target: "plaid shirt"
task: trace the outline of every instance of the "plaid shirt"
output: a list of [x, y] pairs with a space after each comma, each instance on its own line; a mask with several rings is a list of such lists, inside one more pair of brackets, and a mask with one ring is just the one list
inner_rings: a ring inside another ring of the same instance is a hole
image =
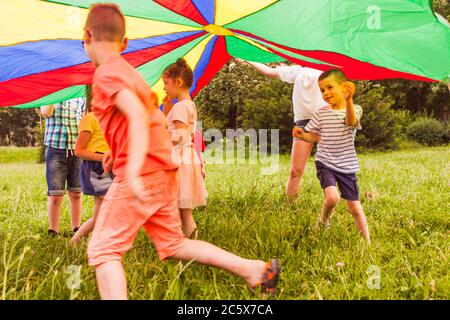
[[56, 105], [53, 115], [49, 118], [46, 119], [46, 126], [44, 144], [48, 147], [59, 149], [74, 150], [76, 141], [78, 134], [78, 125], [86, 109], [86, 102], [85, 98], [77, 98], [71, 100], [65, 101]]

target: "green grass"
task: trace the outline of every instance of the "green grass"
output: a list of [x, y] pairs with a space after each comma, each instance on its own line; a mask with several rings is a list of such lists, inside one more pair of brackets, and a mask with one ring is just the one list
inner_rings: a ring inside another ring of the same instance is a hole
[[[321, 206], [322, 194], [311, 160], [301, 188], [301, 195], [293, 205], [285, 200], [284, 187], [289, 171], [289, 159], [282, 156], [281, 171], [273, 176], [261, 176], [259, 165], [207, 166], [209, 199], [208, 207], [195, 213], [200, 229], [201, 238], [246, 257], [263, 259], [280, 258], [283, 268], [278, 299], [448, 299], [450, 290], [449, 262], [450, 210], [449, 147], [361, 155], [360, 160], [362, 170], [359, 177], [362, 200], [372, 234], [372, 244], [369, 248], [360, 240], [351, 217], [341, 202], [334, 219], [332, 229], [322, 232], [313, 230]], [[33, 163], [29, 150], [14, 150], [1, 148], [0, 156], [0, 297], [4, 299], [99, 299], [94, 273], [87, 265], [86, 250], [87, 240], [74, 249], [68, 245], [69, 238], [61, 236], [54, 239], [47, 238], [45, 166]], [[233, 275], [209, 267], [173, 261], [160, 262], [152, 245], [142, 231], [136, 239], [134, 247], [124, 257], [128, 280], [130, 299], [253, 299], [242, 280]], [[67, 284], [71, 275], [65, 271], [71, 266], [81, 266], [81, 289], [68, 290]], [[367, 287], [369, 266], [378, 266], [381, 271], [381, 287], [375, 291]], [[91, 215], [93, 199], [84, 198], [84, 219]], [[62, 229], [69, 230], [68, 203], [64, 203]], [[28, 163], [9, 163], [19, 158], [28, 156]], [[375, 200], [369, 200], [364, 196], [367, 191], [375, 194]]]
[[38, 158], [39, 148], [29, 148], [7, 147], [0, 147], [0, 164], [5, 164], [32, 163], [36, 163]]

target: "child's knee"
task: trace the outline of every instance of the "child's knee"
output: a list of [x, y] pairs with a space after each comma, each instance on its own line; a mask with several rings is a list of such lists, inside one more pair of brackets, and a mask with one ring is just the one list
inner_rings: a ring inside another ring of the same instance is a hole
[[304, 174], [305, 169], [303, 168], [297, 167], [293, 167], [295, 168], [291, 168], [290, 174], [290, 178], [294, 179], [301, 178]]
[[359, 201], [347, 201], [347, 205], [348, 209], [353, 216], [356, 217], [364, 216], [364, 213], [361, 205]]
[[164, 261], [170, 259], [179, 259], [183, 260], [184, 258], [184, 250], [191, 240], [187, 239], [183, 234], [183, 237], [181, 238], [175, 243], [169, 246], [160, 248], [157, 248], [158, 255], [161, 261]]
[[122, 261], [122, 254], [120, 253], [115, 252], [99, 254], [88, 250], [88, 262], [89, 266], [97, 268], [98, 267], [106, 263], [116, 261]]
[[69, 197], [72, 201], [81, 200], [82, 196], [82, 194], [78, 192], [68, 192], [68, 195]]
[[65, 196], [49, 196], [49, 203], [52, 205], [61, 205], [63, 201], [63, 197]]
[[97, 267], [105, 263], [115, 261], [121, 261], [123, 254], [122, 250], [117, 250], [104, 248], [101, 244], [100, 247], [97, 243], [93, 242], [91, 237], [91, 240], [88, 245], [87, 251], [88, 261], [89, 266], [93, 267]]
[[326, 195], [326, 200], [327, 206], [332, 207], [333, 207], [337, 206], [340, 200], [340, 197], [338, 193], [331, 193]]

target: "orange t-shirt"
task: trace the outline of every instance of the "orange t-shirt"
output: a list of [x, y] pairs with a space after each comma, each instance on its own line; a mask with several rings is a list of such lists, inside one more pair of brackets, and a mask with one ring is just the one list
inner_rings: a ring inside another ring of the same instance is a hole
[[114, 161], [113, 170], [117, 180], [121, 180], [125, 178], [129, 147], [128, 122], [126, 117], [115, 105], [115, 95], [124, 89], [128, 89], [135, 93], [149, 110], [151, 110], [150, 141], [146, 155], [147, 158], [141, 172], [141, 175], [153, 172], [160, 171], [173, 170], [179, 168], [171, 159], [173, 146], [169, 134], [166, 129], [167, 123], [166, 119], [162, 112], [154, 106], [152, 99], [152, 91], [142, 76], [121, 56], [107, 63], [98, 67], [94, 75], [92, 91], [93, 92], [92, 109], [102, 128], [105, 134], [105, 137], [110, 147]]

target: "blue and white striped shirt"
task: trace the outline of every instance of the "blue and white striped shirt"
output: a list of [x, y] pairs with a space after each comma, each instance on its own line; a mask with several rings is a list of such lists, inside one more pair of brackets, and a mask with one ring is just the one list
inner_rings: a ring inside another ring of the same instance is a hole
[[329, 106], [319, 110], [305, 128], [306, 131], [315, 133], [320, 136], [320, 141], [317, 147], [316, 160], [322, 163], [329, 168], [336, 171], [347, 174], [357, 173], [359, 170], [359, 166], [354, 143], [357, 130], [361, 130], [360, 120], [363, 112], [361, 106], [354, 105], [355, 110], [358, 120], [356, 127], [350, 127], [345, 124], [346, 110], [334, 110]]

